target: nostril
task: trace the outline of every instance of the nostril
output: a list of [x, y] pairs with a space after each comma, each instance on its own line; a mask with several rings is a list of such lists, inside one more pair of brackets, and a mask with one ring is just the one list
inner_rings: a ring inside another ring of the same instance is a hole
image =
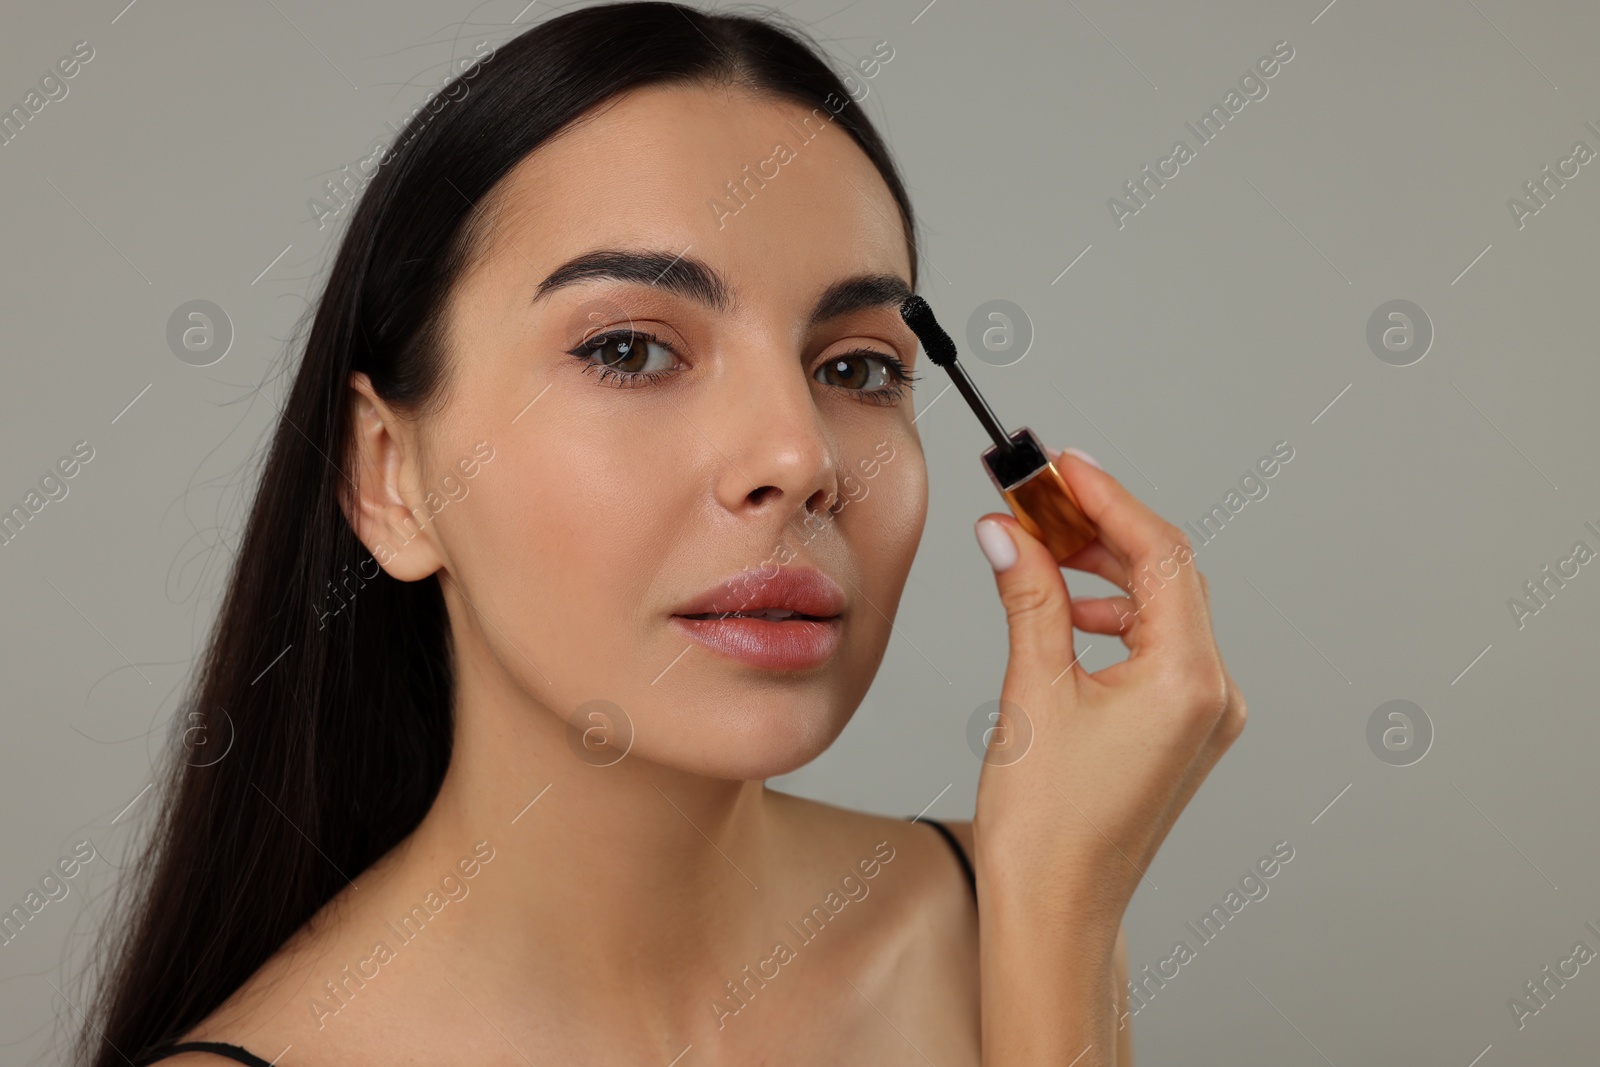
[[807, 509], [813, 513], [821, 513], [825, 511], [831, 511], [838, 500], [837, 496], [826, 491], [818, 489], [807, 502]]
[[770, 496], [781, 493], [777, 486], [767, 485], [758, 487], [748, 494], [748, 500], [755, 505], [760, 505], [766, 502]]

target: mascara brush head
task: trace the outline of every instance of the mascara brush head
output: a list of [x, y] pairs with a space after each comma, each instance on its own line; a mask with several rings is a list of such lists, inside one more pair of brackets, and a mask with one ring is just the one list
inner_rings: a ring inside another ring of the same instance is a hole
[[912, 295], [904, 300], [899, 307], [900, 316], [916, 335], [932, 362], [948, 369], [956, 363], [957, 351], [954, 342], [938, 323], [928, 302], [920, 295]]
[[954, 342], [938, 323], [929, 304], [921, 296], [913, 295], [906, 298], [899, 306], [900, 315], [915, 334], [932, 362], [946, 370], [976, 416], [998, 448], [1008, 455], [1014, 452], [1015, 446], [1000, 422], [957, 361], [957, 350]]

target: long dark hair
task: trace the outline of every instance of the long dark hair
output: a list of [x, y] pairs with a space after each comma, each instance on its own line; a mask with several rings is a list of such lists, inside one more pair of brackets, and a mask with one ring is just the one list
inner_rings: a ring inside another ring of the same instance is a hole
[[801, 30], [764, 18], [709, 14], [676, 4], [645, 2], [591, 7], [552, 17], [481, 58], [412, 119], [361, 194], [310, 322], [304, 355], [277, 426], [210, 641], [178, 717], [232, 733], [231, 750], [219, 761], [195, 760], [174, 746], [156, 821], [102, 935], [100, 987], [75, 1057], [98, 1067], [114, 1067], [188, 1031], [210, 1014], [348, 882], [416, 829], [437, 795], [452, 749], [452, 674], [447, 615], [437, 579], [401, 583], [380, 571], [352, 531], [339, 502], [351, 485], [347, 384], [353, 371], [366, 372], [378, 394], [398, 409], [418, 412], [439, 399], [443, 375], [440, 321], [448, 292], [484, 238], [479, 206], [513, 166], [580, 115], [619, 93], [651, 84], [726, 84], [825, 110], [873, 161], [900, 209], [916, 275], [915, 232], [909, 200], [884, 143], [845, 85]]

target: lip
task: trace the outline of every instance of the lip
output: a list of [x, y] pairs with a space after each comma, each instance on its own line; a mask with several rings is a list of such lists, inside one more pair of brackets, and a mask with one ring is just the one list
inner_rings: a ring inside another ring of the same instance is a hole
[[[819, 666], [831, 659], [841, 643], [845, 597], [841, 588], [830, 577], [812, 568], [780, 568], [770, 576], [754, 568], [729, 577], [682, 606], [672, 616], [673, 625], [691, 639], [712, 650], [755, 667], [772, 670], [804, 670]], [[730, 615], [734, 612], [756, 612], [767, 610], [786, 610], [805, 617], [776, 620]]]

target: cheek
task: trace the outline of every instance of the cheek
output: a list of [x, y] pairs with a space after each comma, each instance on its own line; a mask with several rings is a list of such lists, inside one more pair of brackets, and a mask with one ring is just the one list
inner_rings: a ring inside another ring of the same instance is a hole
[[647, 594], [658, 586], [657, 575], [685, 505], [674, 496], [676, 482], [651, 453], [625, 441], [585, 436], [578, 428], [550, 426], [548, 433], [524, 434], [496, 445], [495, 460], [482, 468], [467, 499], [440, 516], [454, 521], [445, 531], [450, 558], [463, 572], [471, 597], [547, 676], [556, 677], [555, 664], [573, 665], [591, 649], [614, 664], [627, 655], [637, 636], [632, 627], [660, 606]]
[[[882, 464], [876, 476], [866, 483], [872, 490], [862, 501], [845, 504], [838, 517], [841, 532], [854, 554], [862, 591], [879, 608], [892, 617], [910, 569], [924, 529], [928, 503], [927, 473], [922, 453], [915, 440], [896, 441], [895, 457]], [[860, 614], [859, 623], [883, 629], [883, 640], [888, 640], [889, 626], [883, 616], [870, 609]]]
[[493, 484], [478, 487], [485, 498], [482, 521], [495, 535], [505, 564], [515, 573], [536, 554], [540, 571], [561, 571], [583, 585], [605, 584], [607, 575], [626, 573], [631, 561], [643, 561], [652, 517], [661, 517], [660, 480], [641, 465], [649, 463], [627, 448], [592, 440], [564, 441], [552, 435], [502, 450], [478, 480], [484, 483], [492, 473]]
[[897, 589], [908, 571], [923, 531], [928, 507], [928, 482], [924, 457], [917, 442], [908, 439], [894, 442], [895, 451], [891, 459], [878, 465], [876, 475], [864, 483], [871, 488], [865, 499], [845, 505], [845, 512], [858, 508], [858, 514], [848, 530], [852, 545], [874, 581], [892, 578]]

